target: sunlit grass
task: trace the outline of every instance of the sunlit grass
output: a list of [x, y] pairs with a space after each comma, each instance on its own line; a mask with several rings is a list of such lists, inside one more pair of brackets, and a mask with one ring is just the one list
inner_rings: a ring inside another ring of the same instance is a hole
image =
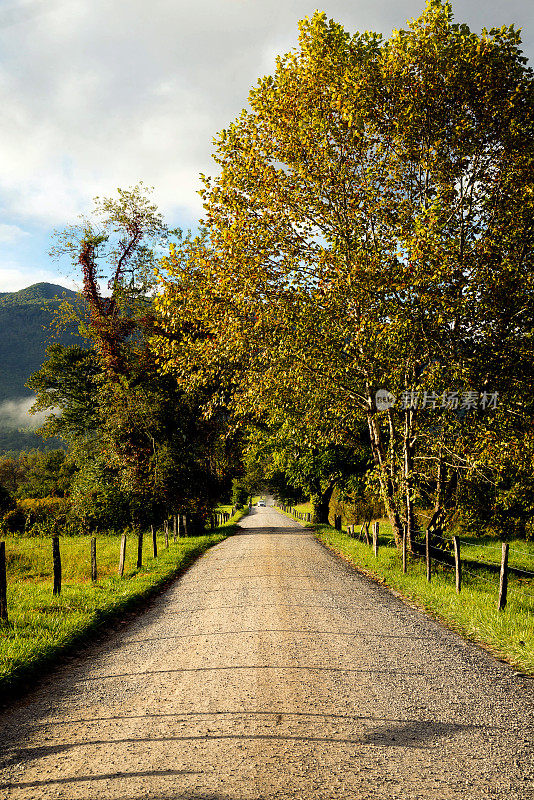
[[[477, 561], [486, 561], [499, 565], [501, 561], [502, 543], [494, 537], [477, 537], [465, 535], [459, 535], [462, 558]], [[528, 571], [534, 572], [534, 543], [518, 539], [508, 540], [509, 548], [509, 555], [508, 560], [509, 566]]]
[[310, 501], [302, 503], [295, 505], [294, 507], [295, 509], [303, 513], [312, 513], [313, 511], [313, 507]]

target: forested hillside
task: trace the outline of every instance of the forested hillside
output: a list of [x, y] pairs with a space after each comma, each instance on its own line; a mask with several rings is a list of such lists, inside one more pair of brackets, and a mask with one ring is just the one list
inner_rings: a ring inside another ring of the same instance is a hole
[[65, 344], [79, 343], [79, 338], [68, 332], [59, 335], [51, 330], [52, 314], [59, 306], [62, 299], [76, 298], [76, 293], [59, 285], [47, 283], [38, 283], [17, 292], [0, 294], [0, 451], [24, 449], [43, 446], [43, 440], [34, 434], [22, 433], [18, 430], [28, 424], [25, 420], [26, 403], [20, 402], [32, 396], [32, 392], [25, 385], [31, 373], [39, 369], [46, 357], [46, 348], [54, 338]]

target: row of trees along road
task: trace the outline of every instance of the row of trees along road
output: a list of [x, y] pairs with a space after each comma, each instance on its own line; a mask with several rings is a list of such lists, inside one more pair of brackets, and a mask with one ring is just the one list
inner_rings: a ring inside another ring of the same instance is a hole
[[228, 482], [233, 443], [223, 432], [222, 420], [213, 414], [209, 420], [201, 415], [206, 393], [181, 389], [174, 378], [159, 371], [148, 340], [158, 330], [153, 308], [154, 267], [158, 258], [171, 241], [180, 239], [180, 232], [168, 228], [142, 185], [130, 190], [120, 190], [117, 199], [97, 199], [92, 218], [83, 218], [80, 224], [57, 234], [54, 254], [71, 256], [75, 270], [83, 274], [82, 304], [64, 303], [58, 324], [75, 318], [88, 347], [51, 345], [46, 363], [28, 382], [38, 397], [33, 409], [51, 411], [43, 433], [64, 438], [75, 470], [68, 490], [73, 513], [85, 526], [116, 527], [129, 523], [136, 527], [163, 519], [174, 512], [188, 514], [199, 531]]
[[[350, 447], [358, 455], [364, 429], [372, 461], [372, 473], [398, 541], [405, 523], [410, 540], [416, 534], [415, 501], [433, 510], [432, 527], [443, 525], [452, 500], [498, 527], [507, 519], [509, 532], [526, 533], [533, 527], [533, 400], [530, 389], [533, 370], [534, 117], [532, 72], [521, 53], [519, 34], [510, 26], [474, 34], [465, 24], [454, 24], [450, 4], [430, 0], [422, 16], [386, 40], [376, 33], [350, 34], [320, 12], [300, 24], [299, 47], [277, 60], [275, 74], [261, 79], [249, 95], [249, 107], [217, 138], [218, 177], [204, 177], [205, 228], [199, 236], [172, 249], [162, 266], [163, 293], [155, 299], [162, 329], [151, 339], [162, 368], [190, 392], [210, 388], [208, 411], [229, 406], [240, 420], [251, 423], [260, 434], [290, 439], [297, 463], [298, 453]], [[411, 400], [383, 411], [375, 402], [379, 388], [409, 399], [452, 391], [478, 393], [498, 393], [497, 408], [483, 408], [485, 401], [456, 408], [417, 408]], [[318, 505], [329, 481], [314, 489]]]

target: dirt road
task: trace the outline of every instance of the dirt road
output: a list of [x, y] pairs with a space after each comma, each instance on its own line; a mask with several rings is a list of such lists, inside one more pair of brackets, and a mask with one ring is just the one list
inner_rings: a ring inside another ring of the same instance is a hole
[[480, 798], [533, 799], [533, 689], [529, 682], [513, 676], [513, 671], [358, 575], [328, 553], [310, 534], [270, 508], [256, 510], [242, 522], [242, 532], [211, 549], [140, 617], [43, 683], [34, 694], [4, 715], [1, 742], [0, 798], [136, 800], [247, 800], [251, 799], [342, 800], [476, 800]]

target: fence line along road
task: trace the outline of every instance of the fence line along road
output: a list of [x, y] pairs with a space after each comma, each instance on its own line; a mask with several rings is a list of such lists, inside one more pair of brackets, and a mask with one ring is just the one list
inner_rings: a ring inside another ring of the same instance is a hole
[[[462, 579], [464, 573], [489, 585], [494, 585], [487, 577], [476, 573], [484, 570], [497, 573], [499, 577], [498, 587], [497, 608], [501, 611], [506, 608], [509, 588], [509, 574], [530, 579], [534, 578], [534, 573], [509, 565], [509, 553], [521, 553], [534, 560], [534, 555], [519, 548], [510, 548], [509, 543], [505, 542], [489, 547], [500, 551], [501, 555], [500, 563], [481, 560], [461, 559], [461, 545], [486, 547], [478, 543], [470, 543], [454, 535], [450, 540], [426, 530], [424, 543], [412, 542], [414, 549], [412, 556], [421, 555], [425, 557], [427, 582], [430, 582], [432, 577], [432, 564], [435, 562], [446, 568], [454, 568], [456, 593], [461, 593]], [[352, 538], [357, 538], [373, 548], [375, 557], [378, 557], [379, 547], [379, 521], [369, 521], [362, 524], [357, 535], [355, 523], [347, 526], [347, 535]], [[279, 508], [297, 519], [311, 522], [311, 515], [301, 512], [293, 507], [280, 504]], [[400, 557], [402, 561], [402, 571], [406, 574], [408, 566], [406, 536], [405, 531], [400, 549]], [[435, 538], [452, 547], [452, 553], [442, 548], [435, 547], [432, 542]], [[334, 529], [343, 533], [341, 515], [334, 515]], [[512, 590], [534, 600], [534, 595], [521, 587], [514, 586]], [[371, 538], [369, 532], [371, 526]]]
[[[7, 596], [8, 574], [6, 552], [6, 541], [0, 541], [0, 622], [8, 622]], [[62, 567], [60, 537], [56, 535], [51, 537], [53, 596], [61, 595], [63, 572]], [[164, 544], [166, 551], [169, 547], [169, 530], [171, 522], [175, 532], [174, 542], [186, 535], [191, 526], [187, 515], [174, 515], [173, 518], [165, 520], [163, 526]], [[88, 554], [88, 559], [91, 583], [95, 585], [98, 581], [97, 536], [90, 538]], [[230, 512], [216, 510], [212, 515], [210, 521], [212, 531], [231, 520], [237, 511], [237, 507], [233, 506]], [[126, 558], [127, 536], [124, 532], [120, 538], [118, 548], [118, 576], [123, 578]], [[141, 570], [143, 563], [143, 551], [144, 533], [142, 529], [134, 535], [137, 541], [137, 559], [136, 568]], [[155, 525], [150, 525], [152, 556], [155, 560], [158, 556], [157, 539], [158, 529]], [[71, 538], [76, 539], [76, 537], [67, 537], [64, 542]], [[181, 531], [177, 536], [176, 531]]]

